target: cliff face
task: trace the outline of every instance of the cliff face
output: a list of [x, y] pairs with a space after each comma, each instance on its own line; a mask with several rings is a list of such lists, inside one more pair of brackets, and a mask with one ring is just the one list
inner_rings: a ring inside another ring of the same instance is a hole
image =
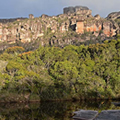
[[113, 25], [118, 28], [118, 33], [120, 33], [120, 28], [119, 30], [120, 26], [120, 11], [118, 12], [113, 12], [108, 15], [106, 19], [111, 21], [115, 24]]
[[[20, 19], [13, 21], [15, 22], [10, 21], [6, 22], [1, 22], [0, 27], [0, 41], [3, 42], [14, 43], [17, 41], [25, 42], [29, 42], [48, 35], [48, 34], [52, 34], [53, 36], [57, 33], [61, 34], [66, 32], [73, 31], [74, 31], [80, 35], [87, 31], [88, 32], [92, 32], [92, 34], [96, 36], [100, 35], [100, 34], [102, 30], [102, 34], [106, 35], [108, 37], [116, 35], [119, 30], [119, 27], [117, 23], [113, 21], [102, 18], [98, 15], [97, 15], [93, 17], [91, 14], [91, 9], [90, 11], [87, 7], [77, 6], [78, 7], [74, 7], [64, 8], [64, 14], [63, 14], [56, 16], [48, 16], [43, 14], [42, 16], [38, 18], [33, 18], [35, 17], [31, 14], [29, 15], [29, 19]], [[41, 43], [44, 45], [45, 42], [44, 39], [41, 39]]]

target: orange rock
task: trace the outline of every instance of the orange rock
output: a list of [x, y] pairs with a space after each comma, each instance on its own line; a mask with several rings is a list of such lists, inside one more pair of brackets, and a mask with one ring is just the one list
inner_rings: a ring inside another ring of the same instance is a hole
[[94, 30], [94, 32], [98, 30], [96, 30], [96, 25], [94, 24], [93, 32]]
[[76, 32], [79, 33], [83, 33], [84, 31], [84, 25], [83, 21], [78, 21], [77, 23], [77, 27]]
[[99, 28], [99, 32], [101, 30], [102, 26], [100, 24]]

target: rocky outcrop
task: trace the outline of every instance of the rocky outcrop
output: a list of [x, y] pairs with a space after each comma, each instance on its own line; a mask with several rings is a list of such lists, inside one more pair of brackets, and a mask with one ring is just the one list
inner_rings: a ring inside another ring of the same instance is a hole
[[113, 19], [111, 20], [119, 19], [120, 17], [120, 12], [114, 12], [110, 13], [107, 17], [107, 19]]
[[83, 13], [91, 14], [91, 10], [88, 9], [90, 8], [83, 6], [77, 6], [75, 7], [68, 7], [64, 8], [64, 14], [71, 14], [73, 13], [82, 14], [80, 13], [85, 14]]
[[77, 114], [74, 116], [73, 117], [74, 120], [77, 120], [75, 119], [80, 120], [120, 120], [120, 110], [104, 110], [100, 112], [102, 113], [98, 113], [98, 111], [90, 110], [80, 110], [73, 113]]
[[99, 14], [98, 14], [94, 16], [96, 20], [99, 20], [101, 18]]
[[113, 12], [108, 15], [106, 19], [112, 21], [112, 22], [117, 29], [116, 33], [120, 33], [120, 11], [118, 12]]
[[83, 19], [79, 19], [77, 22], [77, 27], [76, 32], [81, 33], [81, 34], [85, 32], [85, 31], [89, 32], [93, 32], [94, 35], [94, 32], [96, 36], [96, 32], [99, 33], [102, 31], [107, 37], [111, 37], [116, 35], [118, 28], [118, 27], [114, 22], [101, 18], [99, 17], [101, 16], [96, 15], [98, 16], [96, 16], [92, 18]]
[[34, 15], [33, 14], [29, 14], [29, 19], [34, 19]]
[[4, 24], [16, 21], [20, 21], [25, 19], [27, 18], [24, 18], [20, 17], [22, 18], [17, 18], [5, 19], [0, 19], [0, 23], [3, 23]]
[[[64, 14], [63, 14], [56, 16], [50, 16], [43, 14], [41, 17], [37, 18], [33, 18], [35, 17], [31, 14], [29, 15], [29, 19], [21, 19], [10, 22], [6, 22], [6, 24], [3, 23], [3, 21], [0, 25], [0, 40], [1, 42], [14, 43], [17, 41], [20, 41], [24, 43], [36, 40], [37, 39], [41, 40], [42, 45], [47, 44], [45, 43], [52, 44], [56, 43], [60, 44], [61, 42], [54, 37], [47, 39], [49, 41], [45, 41], [45, 38], [50, 36], [48, 35], [56, 36], [56, 34], [60, 34], [60, 35], [67, 32], [74, 31], [80, 35], [78, 36], [80, 36], [86, 32], [90, 32], [97, 37], [97, 36], [102, 35], [109, 37], [114, 36], [119, 32], [119, 25], [114, 21], [105, 19], [100, 17], [100, 15], [97, 15], [93, 17], [91, 14], [91, 10], [90, 10], [86, 7], [80, 6], [76, 6], [78, 7], [72, 7], [64, 8]], [[70, 41], [69, 37], [67, 41], [66, 39], [66, 43], [71, 43], [71, 39]]]
[[98, 115], [98, 111], [88, 110], [80, 110], [73, 113], [77, 115], [73, 116], [73, 119], [76, 120], [74, 119], [83, 120], [92, 120]]

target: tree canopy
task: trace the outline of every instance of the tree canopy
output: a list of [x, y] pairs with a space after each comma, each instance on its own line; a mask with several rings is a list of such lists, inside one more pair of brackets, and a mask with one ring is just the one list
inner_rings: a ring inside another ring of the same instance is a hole
[[63, 48], [55, 47], [43, 47], [41, 46], [37, 49], [33, 51], [24, 52], [24, 48], [16, 46], [14, 47], [8, 48], [0, 55], [0, 59], [8, 63], [6, 67], [1, 71], [0, 76], [0, 94], [6, 91], [12, 93], [10, 92], [22, 94], [23, 96], [29, 93], [29, 100], [32, 96], [37, 95], [41, 100], [60, 99], [69, 99], [74, 98], [78, 99], [85, 98], [116, 98], [120, 97], [120, 91], [119, 87], [120, 85], [120, 40], [103, 41], [105, 42], [101, 44], [95, 44], [75, 46], [76, 45], [69, 45]]

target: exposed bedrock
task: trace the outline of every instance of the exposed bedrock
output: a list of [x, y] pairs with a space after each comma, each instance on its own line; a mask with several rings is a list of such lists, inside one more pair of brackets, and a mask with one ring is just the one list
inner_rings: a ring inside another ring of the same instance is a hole
[[[114, 36], [119, 33], [119, 23], [113, 20], [110, 16], [112, 16], [112, 18], [119, 20], [119, 15], [120, 13], [116, 13], [108, 15], [107, 19], [103, 18], [101, 18], [99, 14], [98, 14], [93, 17], [91, 14], [92, 11], [88, 8], [83, 6], [75, 6], [77, 7], [72, 7], [64, 8], [63, 12], [65, 13], [57, 16], [49, 16], [44, 14], [40, 17], [36, 18], [35, 19], [33, 14], [29, 14], [29, 18], [23, 19], [17, 19], [11, 20], [13, 19], [0, 20], [0, 41], [3, 42], [14, 43], [17, 41], [25, 42], [29, 42], [35, 40], [44, 36], [48, 36], [50, 34], [63, 33], [71, 31], [71, 30], [74, 31], [80, 35], [81, 35], [85, 32], [91, 32], [96, 36], [100, 35], [101, 33], [108, 37], [110, 37]], [[42, 40], [43, 45], [46, 41]]]

